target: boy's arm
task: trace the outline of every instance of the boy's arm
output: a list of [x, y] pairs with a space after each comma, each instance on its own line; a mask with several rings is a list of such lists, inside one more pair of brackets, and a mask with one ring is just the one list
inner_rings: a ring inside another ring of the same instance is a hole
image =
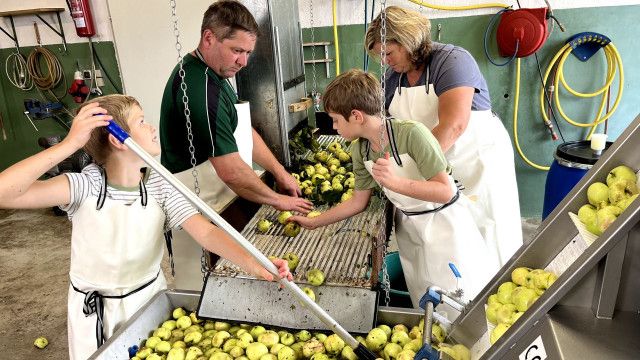
[[0, 173], [0, 208], [14, 208], [18, 209], [39, 208], [68, 204], [70, 200], [69, 182], [66, 176], [60, 176], [44, 181], [37, 181], [44, 173], [84, 146], [88, 140], [93, 129], [100, 126], [106, 126], [112, 116], [99, 114], [106, 114], [106, 110], [99, 107], [98, 103], [93, 103], [83, 107], [74, 120], [69, 133], [63, 141], [45, 150], [17, 163]]
[[365, 210], [368, 204], [372, 192], [371, 188], [366, 190], [355, 190], [353, 194], [352, 198], [331, 208], [317, 217], [311, 218], [304, 216], [295, 215], [288, 218], [287, 220], [296, 222], [306, 229], [313, 229], [331, 224], [355, 215]]
[[[205, 217], [200, 214], [196, 214], [187, 219], [182, 224], [183, 229], [204, 248], [211, 252], [215, 253], [239, 266], [249, 273], [263, 278], [272, 282], [274, 277], [243, 248], [226, 233], [222, 230], [208, 221]], [[277, 259], [273, 261], [278, 268], [280, 277], [286, 277], [290, 280], [292, 280], [286, 260]]]

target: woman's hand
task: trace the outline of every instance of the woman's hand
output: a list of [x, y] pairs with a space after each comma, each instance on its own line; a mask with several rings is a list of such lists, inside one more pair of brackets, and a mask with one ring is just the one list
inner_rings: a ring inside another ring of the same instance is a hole
[[73, 120], [68, 134], [63, 141], [68, 144], [72, 144], [77, 149], [82, 148], [89, 140], [93, 130], [98, 127], [107, 126], [112, 119], [112, 116], [107, 114], [107, 110], [99, 106], [98, 102], [85, 105], [78, 113]]
[[304, 216], [296, 215], [290, 216], [292, 217], [287, 218], [287, 222], [296, 222], [302, 227], [306, 229], [312, 230], [317, 228], [318, 226], [316, 219], [317, 218], [312, 218]]
[[[278, 258], [274, 258], [270, 261], [278, 268], [279, 278], [285, 278], [290, 281], [293, 281], [293, 277], [289, 269], [287, 260], [282, 259]], [[268, 281], [275, 281], [273, 276], [266, 268], [261, 268], [259, 275], [263, 278]], [[281, 287], [282, 289], [282, 284]]]

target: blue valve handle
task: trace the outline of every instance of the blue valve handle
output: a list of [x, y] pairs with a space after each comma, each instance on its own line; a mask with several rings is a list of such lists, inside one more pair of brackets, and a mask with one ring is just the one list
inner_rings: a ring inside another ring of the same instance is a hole
[[440, 358], [440, 352], [438, 351], [430, 345], [428, 344], [423, 344], [423, 345], [416, 353], [414, 357], [414, 360], [439, 360]]
[[460, 279], [461, 277], [461, 275], [454, 263], [449, 262], [451, 263], [448, 264], [453, 273], [456, 278]]
[[109, 123], [106, 127], [110, 134], [117, 138], [120, 142], [124, 143], [127, 138], [129, 138], [129, 134], [120, 127], [117, 123], [113, 121], [109, 121]]
[[422, 297], [419, 302], [419, 306], [424, 310], [426, 307], [427, 302], [431, 302], [434, 306], [434, 308], [443, 301], [440, 293], [431, 287], [429, 287], [426, 292]]

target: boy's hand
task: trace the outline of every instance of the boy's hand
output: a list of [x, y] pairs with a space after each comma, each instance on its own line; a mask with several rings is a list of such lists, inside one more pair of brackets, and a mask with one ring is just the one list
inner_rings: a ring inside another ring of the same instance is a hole
[[372, 174], [375, 180], [383, 186], [391, 189], [393, 184], [397, 177], [394, 172], [394, 168], [393, 163], [390, 159], [390, 156], [388, 152], [386, 152], [384, 157], [377, 159], [372, 168]]
[[[279, 277], [281, 278], [285, 278], [290, 281], [293, 281], [293, 277], [289, 269], [287, 261], [279, 258], [275, 258], [271, 260], [278, 269]], [[273, 275], [265, 269], [261, 267], [260, 275], [266, 280], [270, 281], [274, 281]], [[283, 288], [282, 284], [280, 287]]]
[[296, 222], [302, 227], [306, 229], [312, 230], [318, 228], [317, 221], [313, 218], [298, 215], [294, 215], [288, 218], [287, 217], [287, 222]]
[[65, 137], [64, 142], [71, 144], [77, 149], [82, 148], [89, 140], [92, 132], [95, 128], [109, 125], [109, 120], [113, 120], [112, 116], [106, 114], [107, 110], [99, 106], [99, 103], [90, 103], [82, 108], [73, 120], [72, 125], [67, 136]]

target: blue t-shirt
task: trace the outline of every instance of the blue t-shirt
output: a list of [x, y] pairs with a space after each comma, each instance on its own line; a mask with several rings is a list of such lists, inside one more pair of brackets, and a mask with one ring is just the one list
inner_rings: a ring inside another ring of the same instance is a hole
[[[487, 84], [475, 60], [471, 54], [463, 48], [450, 44], [443, 44], [434, 42], [427, 63], [429, 74], [429, 84], [433, 84], [436, 95], [439, 96], [446, 91], [457, 87], [466, 86], [475, 88], [475, 93], [472, 102], [471, 111], [487, 110], [491, 109], [491, 102]], [[399, 85], [403, 87], [410, 87], [406, 75], [389, 69], [386, 74], [386, 108], [388, 108], [395, 94], [395, 90]], [[415, 86], [425, 86], [427, 79], [427, 72], [424, 70]]]

